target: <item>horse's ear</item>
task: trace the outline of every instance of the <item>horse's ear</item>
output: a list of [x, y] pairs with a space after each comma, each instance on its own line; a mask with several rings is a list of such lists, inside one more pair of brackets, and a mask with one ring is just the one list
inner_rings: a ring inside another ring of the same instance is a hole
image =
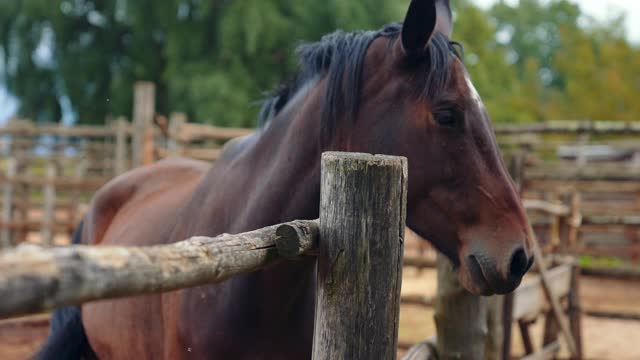
[[420, 54], [425, 49], [434, 33], [436, 27], [437, 19], [436, 0], [412, 0], [409, 7], [407, 14], [404, 21], [401, 38], [404, 52], [408, 55]]

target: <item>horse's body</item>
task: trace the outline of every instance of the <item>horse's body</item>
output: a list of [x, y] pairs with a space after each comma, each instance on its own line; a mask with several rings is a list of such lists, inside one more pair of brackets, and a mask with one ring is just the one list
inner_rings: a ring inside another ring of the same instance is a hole
[[[356, 151], [406, 156], [409, 160], [408, 227], [434, 243], [456, 265], [462, 285], [476, 294], [504, 293], [513, 290], [532, 262], [526, 251], [526, 218], [513, 185], [504, 168], [484, 108], [445, 35], [451, 19], [435, 16], [444, 4], [448, 16], [448, 1], [413, 0], [403, 27], [395, 24], [376, 33], [336, 34], [301, 50], [302, 71], [297, 83], [264, 106], [270, 121], [253, 135], [229, 143], [213, 167], [196, 161], [173, 159], [131, 172], [114, 180], [98, 192], [84, 221], [82, 243], [102, 245], [146, 245], [170, 243], [196, 235], [213, 236], [224, 232], [236, 233], [297, 219], [316, 219], [319, 215], [320, 173], [321, 152], [328, 150]], [[256, 273], [238, 276], [220, 284], [162, 294], [88, 304], [82, 307], [82, 321], [89, 343], [98, 356], [105, 359], [302, 359], [310, 357], [315, 289], [315, 262], [311, 259], [297, 262], [284, 262]], [[56, 332], [50, 341], [64, 339], [64, 333]], [[46, 347], [41, 354], [45, 358], [54, 351]]]

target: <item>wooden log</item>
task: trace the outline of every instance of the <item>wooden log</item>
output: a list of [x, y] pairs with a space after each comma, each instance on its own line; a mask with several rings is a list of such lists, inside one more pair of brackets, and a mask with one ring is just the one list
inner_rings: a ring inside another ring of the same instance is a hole
[[[12, 183], [4, 183], [2, 186], [2, 217], [1, 219], [3, 223], [9, 223], [12, 219], [14, 203], [14, 188]], [[0, 234], [0, 249], [5, 248], [9, 248], [12, 244], [11, 234], [12, 235], [11, 229], [2, 226]], [[9, 178], [15, 176], [17, 171], [17, 161], [13, 158], [9, 158], [6, 165], [7, 167], [6, 174]]]
[[[134, 97], [133, 122], [134, 132], [132, 142], [132, 157], [133, 167], [137, 167], [151, 162], [148, 155], [149, 145], [149, 133], [152, 129], [153, 118], [155, 113], [155, 84], [148, 82], [137, 82], [134, 87]], [[151, 150], [153, 150], [151, 145]]]
[[42, 218], [41, 241], [44, 244], [49, 245], [53, 243], [54, 231], [52, 226], [55, 221], [55, 213], [54, 209], [56, 198], [56, 191], [55, 187], [52, 183], [56, 176], [56, 168], [53, 163], [47, 163], [45, 170], [45, 178], [50, 181], [43, 187], [43, 202], [44, 200]]
[[438, 287], [434, 318], [436, 323], [439, 359], [443, 360], [452, 359], [484, 359], [485, 347], [488, 331], [487, 325], [488, 303], [488, 298], [473, 295], [466, 291], [458, 281], [457, 273], [448, 259], [439, 253], [438, 258]]
[[[62, 306], [78, 304], [90, 301], [161, 292], [219, 282], [239, 274], [255, 271], [283, 258], [278, 253], [276, 246], [277, 230], [280, 225], [269, 227], [238, 235], [224, 234], [213, 238], [195, 237], [175, 244], [145, 247], [115, 247], [75, 246], [63, 248], [49, 248], [31, 245], [22, 245], [15, 249], [0, 255], [0, 319], [34, 313]], [[300, 247], [301, 255], [316, 245], [318, 233], [316, 221], [295, 221], [286, 225], [301, 228], [305, 231], [285, 233], [294, 237], [285, 240], [307, 245]]]
[[322, 175], [320, 221], [320, 244], [318, 262], [318, 283], [312, 356], [313, 360], [354, 359], [396, 359], [397, 350], [403, 246], [406, 214], [407, 162], [406, 158], [343, 153], [324, 153], [322, 159]]

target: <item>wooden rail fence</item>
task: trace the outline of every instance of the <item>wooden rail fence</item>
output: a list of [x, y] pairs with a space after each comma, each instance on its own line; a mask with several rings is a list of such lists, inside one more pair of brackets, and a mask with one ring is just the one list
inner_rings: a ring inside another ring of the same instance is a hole
[[219, 282], [239, 274], [258, 270], [275, 261], [286, 261], [295, 256], [318, 254], [318, 282], [313, 359], [347, 359], [396, 358], [403, 246], [402, 234], [405, 227], [407, 164], [404, 158], [358, 154], [325, 153], [322, 160], [322, 180], [320, 221], [297, 221], [237, 235], [224, 234], [215, 238], [196, 237], [177, 244], [147, 247], [100, 247], [72, 246], [64, 248], [50, 248], [33, 245], [24, 245], [0, 254], [0, 319], [88, 301], [164, 291]]

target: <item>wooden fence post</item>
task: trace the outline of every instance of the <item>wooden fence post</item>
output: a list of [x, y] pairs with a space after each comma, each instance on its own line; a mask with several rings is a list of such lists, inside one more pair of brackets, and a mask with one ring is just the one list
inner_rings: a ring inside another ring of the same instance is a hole
[[13, 208], [13, 202], [14, 189], [13, 182], [17, 172], [17, 163], [15, 158], [9, 158], [6, 165], [7, 166], [6, 175], [8, 181], [3, 186], [2, 211], [2, 227], [0, 235], [0, 248], [7, 248], [11, 246], [12, 242], [11, 238], [12, 232], [10, 227], [12, 222]]
[[[71, 238], [75, 229], [80, 220], [81, 215], [80, 210], [80, 206], [82, 202], [82, 191], [78, 189], [73, 191], [71, 198], [70, 206], [68, 212], [69, 216], [68, 223], [70, 225], [68, 229], [69, 235]], [[85, 177], [87, 173], [88, 166], [86, 158], [81, 158], [79, 162], [76, 165], [75, 176], [78, 181], [82, 181]]]
[[488, 330], [487, 324], [488, 316], [488, 298], [473, 295], [465, 290], [459, 282], [455, 270], [447, 258], [439, 253], [438, 258], [438, 291], [434, 315], [437, 331], [438, 356], [439, 360], [458, 359], [484, 359], [486, 341]]
[[318, 286], [314, 330], [313, 360], [365, 359], [396, 359], [404, 233], [406, 214], [407, 160], [403, 158], [357, 154], [324, 153], [322, 160], [322, 176], [320, 218], [320, 247], [318, 261]]
[[183, 125], [187, 123], [187, 116], [183, 113], [174, 113], [170, 115], [169, 130], [169, 137], [167, 145], [168, 151], [170, 156], [180, 156], [182, 153], [182, 144], [179, 137], [180, 131]]
[[116, 176], [124, 173], [127, 169], [127, 131], [128, 125], [126, 119], [121, 117], [115, 121], [115, 152], [114, 175]]
[[53, 244], [53, 238], [55, 231], [55, 215], [56, 195], [55, 190], [56, 168], [54, 162], [47, 162], [45, 170], [45, 177], [46, 181], [43, 190], [43, 206], [41, 236], [41, 240], [42, 244], [49, 245]]
[[155, 85], [150, 82], [137, 82], [134, 88], [134, 98], [133, 121], [134, 128], [133, 147], [133, 167], [149, 164], [153, 162], [153, 129], [152, 125], [155, 112]]

